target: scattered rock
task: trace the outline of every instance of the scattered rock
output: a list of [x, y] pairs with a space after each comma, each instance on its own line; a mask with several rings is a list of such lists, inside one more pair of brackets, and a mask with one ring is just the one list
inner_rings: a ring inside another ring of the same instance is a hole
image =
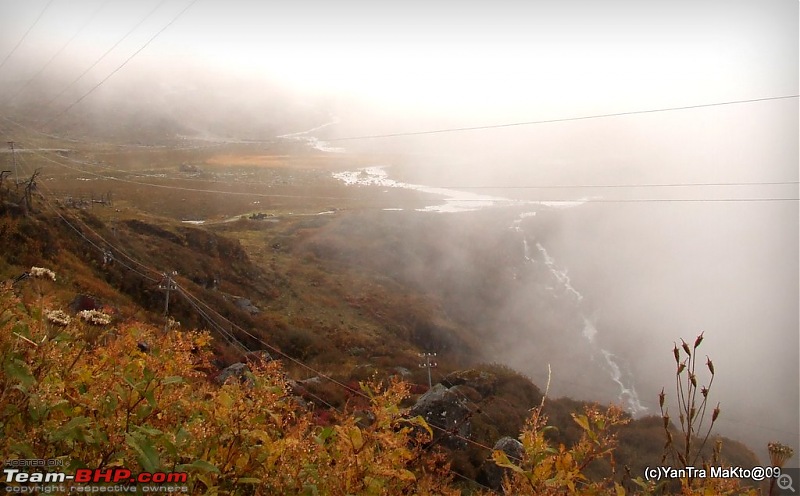
[[298, 381], [297, 382], [302, 386], [313, 385], [317, 385], [321, 383], [321, 379], [319, 377], [315, 376], [310, 378]]
[[456, 391], [452, 391], [442, 384], [436, 384], [418, 399], [410, 411], [411, 416], [422, 416], [428, 424], [434, 427], [434, 440], [438, 440], [444, 445], [453, 449], [462, 449], [466, 447], [466, 442], [463, 438], [469, 438], [471, 427], [469, 419], [470, 413], [466, 399]]
[[[511, 469], [499, 467], [491, 458], [487, 458], [481, 467], [478, 479], [478, 482], [482, 483], [496, 491], [502, 491], [502, 481], [506, 475]], [[509, 437], [503, 437], [496, 442], [493, 449], [503, 451], [509, 458], [513, 462], [522, 458], [524, 451], [522, 443], [516, 439]]]
[[288, 379], [286, 382], [288, 389], [294, 396], [299, 397], [306, 393], [305, 388], [296, 381], [292, 379]]
[[253, 315], [260, 313], [260, 309], [253, 305], [249, 299], [237, 297], [234, 299], [234, 303], [241, 309]]
[[398, 366], [393, 369], [401, 378], [407, 378], [411, 376], [411, 372], [410, 370], [406, 368], [401, 366]]
[[224, 369], [214, 378], [214, 382], [222, 386], [229, 378], [234, 377], [241, 381], [245, 381], [245, 374], [249, 371], [249, 367], [244, 363], [236, 363], [229, 366]]
[[466, 399], [470, 402], [475, 403], [480, 403], [484, 399], [482, 395], [475, 389], [469, 386], [465, 385], [458, 385], [450, 388], [450, 391], [457, 394], [461, 397]]
[[494, 374], [484, 371], [472, 369], [467, 370], [457, 371], [449, 374], [442, 380], [442, 384], [448, 387], [463, 385], [469, 386], [477, 391], [481, 396], [485, 397], [489, 396], [495, 392], [497, 384], [497, 378]]

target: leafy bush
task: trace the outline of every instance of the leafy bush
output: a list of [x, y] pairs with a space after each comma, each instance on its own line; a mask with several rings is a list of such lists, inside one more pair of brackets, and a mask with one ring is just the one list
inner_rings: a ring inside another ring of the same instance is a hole
[[[348, 388], [319, 379], [320, 392], [344, 394], [336, 403], [351, 410], [305, 408], [293, 394], [280, 362], [252, 362], [242, 380], [231, 379], [220, 387], [208, 379], [211, 363], [211, 337], [206, 333], [186, 331], [168, 333], [142, 323], [92, 325], [75, 318], [54, 326], [39, 309], [24, 306], [8, 287], [0, 290], [0, 420], [0, 451], [5, 459], [64, 459], [66, 469], [124, 467], [137, 471], [189, 471], [192, 494], [460, 494], [443, 454], [436, 451], [431, 428], [419, 417], [411, 418], [400, 405], [409, 397], [409, 385], [401, 382], [348, 384]], [[534, 408], [520, 435], [524, 456], [513, 460], [501, 451], [493, 452], [494, 463], [508, 470], [503, 489], [512, 494], [657, 494], [667, 487], [637, 478], [623, 482], [615, 466], [616, 429], [630, 421], [616, 406], [603, 410], [593, 405], [569, 416], [577, 434], [569, 434], [570, 443], [556, 441], [541, 404]], [[485, 393], [502, 399], [523, 386], [524, 377], [502, 367], [490, 366], [453, 376], [452, 380], [483, 378], [487, 381], [458, 386], [472, 402]], [[733, 480], [684, 480], [678, 489], [683, 494], [756, 494]], [[471, 449], [451, 458], [462, 467], [461, 477], [477, 478], [474, 468], [486, 453]], [[537, 388], [522, 387], [521, 404], [542, 397]], [[648, 439], [657, 422], [646, 419], [642, 432]], [[602, 478], [591, 475], [597, 463], [610, 471]], [[486, 421], [482, 435], [501, 434]], [[514, 410], [519, 406], [505, 399], [498, 404]], [[491, 416], [475, 411], [475, 418]]]
[[430, 430], [420, 418], [407, 418], [398, 405], [408, 394], [408, 385], [396, 382], [385, 386], [366, 384], [361, 387], [369, 399], [369, 426], [353, 415], [333, 413], [334, 426], [317, 426], [311, 413], [302, 411], [290, 393], [279, 363], [251, 364], [245, 382], [230, 380], [220, 388], [209, 381], [203, 371], [209, 369], [209, 334], [194, 332], [174, 332], [167, 335], [145, 324], [128, 324], [106, 330], [111, 334], [102, 346], [84, 339], [88, 326], [77, 319], [49, 334], [45, 323], [31, 316], [8, 289], [0, 294], [0, 361], [4, 372], [0, 378], [0, 451], [5, 459], [24, 458], [64, 459], [66, 470], [123, 466], [144, 471], [190, 471], [192, 493], [321, 494], [455, 494], [442, 459], [436, 456], [421, 456], [421, 445], [431, 439]]

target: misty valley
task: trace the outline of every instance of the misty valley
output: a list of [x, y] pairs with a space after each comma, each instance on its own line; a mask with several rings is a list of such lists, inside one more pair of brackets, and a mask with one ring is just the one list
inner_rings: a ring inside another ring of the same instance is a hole
[[[279, 152], [223, 150], [147, 150], [146, 160], [128, 157], [125, 164], [116, 161], [118, 152], [103, 152], [103, 162], [90, 162], [74, 149], [60, 158], [39, 154], [25, 160], [27, 172], [36, 160], [40, 194], [21, 217], [5, 203], [4, 270], [10, 280], [27, 266], [49, 265], [60, 277], [48, 290], [22, 282], [9, 287], [31, 308], [82, 304], [108, 313], [117, 326], [131, 326], [132, 319], [161, 325], [165, 283], [157, 268], [173, 271], [179, 290], [168, 303], [168, 320], [183, 329], [206, 329], [213, 333], [211, 375], [217, 383], [229, 382], [257, 349], [281, 364], [290, 381], [288, 388], [318, 425], [329, 425], [337, 411], [348, 412], [357, 402], [358, 381], [400, 379], [412, 385], [404, 405], [439, 430], [432, 438], [448, 456], [454, 472], [497, 489], [502, 478], [487, 465], [487, 447], [518, 436], [530, 411], [540, 404], [557, 429], [550, 442], [575, 443], [581, 438], [569, 416], [591, 402], [618, 405], [628, 424], [620, 429], [617, 460], [637, 472], [659, 461], [663, 447], [663, 429], [656, 397], [669, 374], [653, 385], [629, 342], [643, 336], [612, 335], [617, 329], [603, 324], [606, 312], [594, 298], [608, 288], [584, 284], [589, 275], [571, 271], [560, 259], [576, 255], [559, 251], [566, 229], [598, 222], [586, 201], [542, 202], [421, 187], [388, 179], [392, 167], [338, 172], [350, 162], [333, 153], [329, 159], [316, 154], [316, 143], [279, 145]], [[758, 457], [741, 442], [725, 439], [727, 463], [757, 465]], [[599, 480], [610, 475], [609, 466], [599, 459], [586, 473]], [[436, 354], [436, 367], [420, 368], [420, 353]], [[427, 389], [426, 372], [437, 387]], [[601, 254], [603, 247], [595, 243], [591, 252]], [[64, 172], [59, 163], [78, 168]], [[15, 187], [4, 194], [12, 202]]]
[[503, 2], [436, 3], [280, 2], [0, 0], [0, 285], [0, 485], [14, 493], [90, 492], [260, 495], [778, 495], [797, 489], [800, 442], [800, 266], [796, 2], [615, 3]]

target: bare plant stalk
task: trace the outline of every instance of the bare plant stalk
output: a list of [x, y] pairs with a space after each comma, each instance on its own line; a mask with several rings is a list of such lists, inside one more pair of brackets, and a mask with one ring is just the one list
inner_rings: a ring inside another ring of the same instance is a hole
[[[663, 388], [658, 398], [666, 436], [664, 460], [671, 455], [672, 459], [684, 467], [695, 466], [709, 438], [714, 425], [720, 413], [719, 403], [714, 409], [704, 433], [703, 427], [706, 416], [709, 392], [713, 384], [715, 372], [713, 362], [706, 356], [706, 366], [711, 376], [707, 386], [699, 384], [697, 374], [697, 350], [703, 340], [703, 333], [700, 333], [691, 346], [682, 339], [680, 347], [675, 343], [673, 350], [676, 367], [675, 385], [677, 406], [683, 446], [676, 446], [672, 437], [669, 409], [664, 407], [666, 396]], [[691, 475], [686, 483], [691, 484], [692, 480]]]

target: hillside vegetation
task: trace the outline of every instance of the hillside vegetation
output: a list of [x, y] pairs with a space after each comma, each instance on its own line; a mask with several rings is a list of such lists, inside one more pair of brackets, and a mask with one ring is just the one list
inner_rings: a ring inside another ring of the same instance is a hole
[[[294, 214], [276, 207], [267, 215], [195, 226], [130, 207], [77, 208], [34, 195], [28, 208], [16, 209], [7, 201], [0, 216], [0, 276], [7, 281], [2, 292], [0, 408], [3, 458], [63, 458], [71, 469], [122, 466], [143, 470], [189, 471], [192, 493], [271, 494], [480, 494], [499, 487], [490, 467], [505, 467], [507, 493], [598, 494], [653, 493], [657, 488], [640, 480], [645, 466], [659, 466], [666, 438], [661, 417], [631, 418], [615, 407], [605, 408], [567, 398], [544, 398], [544, 389], [504, 365], [482, 363], [492, 325], [510, 289], [506, 281], [520, 256], [520, 244], [502, 236], [481, 237], [474, 231], [404, 212], [387, 223], [380, 213], [335, 209], [330, 215]], [[418, 367], [418, 352], [439, 352], [433, 382], [463, 410], [453, 428], [414, 409], [428, 390], [426, 371]], [[751, 466], [758, 462], [747, 448], [732, 440], [712, 439], [702, 456], [710, 462], [715, 441], [721, 442], [724, 464]], [[701, 494], [743, 493], [737, 481], [680, 482], [665, 489]], [[173, 271], [181, 291], [172, 292], [168, 314], [181, 325], [164, 334], [162, 272]], [[503, 436], [520, 440], [525, 449], [517, 458], [491, 449]], [[53, 269], [57, 278], [15, 279], [35, 266]], [[247, 364], [246, 371], [220, 385], [220, 370], [235, 363]], [[110, 321], [95, 326], [77, 316], [81, 309], [102, 312]], [[53, 312], [61, 310], [70, 322], [62, 326]]]
[[[139, 322], [112, 324], [110, 320], [72, 318], [51, 310], [50, 286], [57, 283], [46, 278], [37, 281], [38, 302], [26, 306], [6, 288], [0, 295], [0, 355], [5, 376], [0, 381], [0, 423], [5, 434], [1, 444], [4, 458], [59, 459], [66, 461], [66, 469], [124, 467], [148, 471], [189, 472], [192, 476], [189, 486], [192, 493], [282, 494], [457, 494], [462, 490], [444, 457], [431, 442], [436, 434], [422, 417], [410, 417], [400, 403], [410, 395], [407, 382], [360, 382], [358, 392], [345, 410], [328, 410], [324, 421], [300, 398], [295, 396], [278, 361], [247, 360], [247, 373], [220, 386], [208, 379], [213, 372], [210, 349], [211, 338], [207, 333], [186, 331], [167, 333]], [[520, 436], [525, 451], [513, 463], [502, 450], [491, 455], [499, 466], [512, 468], [503, 488], [514, 493], [561, 494], [565, 491], [589, 494], [626, 494], [623, 485], [612, 476], [589, 478], [589, 463], [610, 459], [617, 442], [614, 428], [630, 421], [614, 406], [606, 411], [587, 405], [583, 412], [571, 414], [579, 434], [570, 449], [547, 440], [544, 413], [535, 407]], [[697, 494], [740, 492], [735, 481], [713, 481], [697, 487]], [[634, 480], [642, 491], [653, 492], [656, 486]], [[695, 494], [695, 490], [685, 484], [684, 493]]]

